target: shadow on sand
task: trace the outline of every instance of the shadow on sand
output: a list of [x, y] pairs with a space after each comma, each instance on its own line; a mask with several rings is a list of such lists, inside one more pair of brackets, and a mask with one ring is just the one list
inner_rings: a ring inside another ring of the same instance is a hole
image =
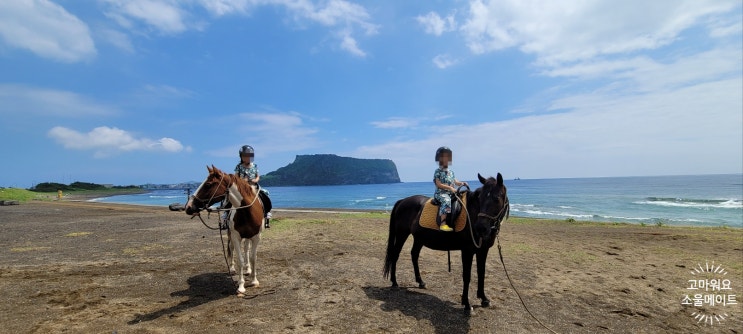
[[444, 301], [434, 296], [419, 292], [425, 290], [420, 290], [416, 288], [386, 288], [366, 286], [362, 288], [368, 297], [377, 300], [382, 301], [381, 309], [386, 312], [398, 311], [408, 316], [416, 318], [418, 320], [428, 320], [435, 329], [435, 333], [468, 333], [470, 329], [469, 322], [470, 318], [463, 310], [462, 306], [449, 301]]
[[156, 319], [165, 316], [178, 313], [197, 306], [234, 295], [235, 286], [231, 277], [228, 274], [224, 273], [205, 273], [190, 277], [187, 281], [189, 285], [188, 289], [174, 292], [169, 295], [176, 297], [186, 296], [188, 299], [174, 306], [145, 314], [139, 314], [135, 315], [134, 319], [127, 323], [131, 325]]

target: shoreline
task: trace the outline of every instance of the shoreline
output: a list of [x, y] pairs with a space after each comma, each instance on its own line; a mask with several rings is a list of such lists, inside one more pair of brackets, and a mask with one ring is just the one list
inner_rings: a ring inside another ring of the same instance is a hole
[[[624, 226], [671, 228], [694, 228], [743, 230], [743, 227], [724, 225], [688, 225], [666, 224], [644, 224], [625, 221], [607, 222], [591, 220], [582, 220], [560, 219], [537, 217], [528, 217], [511, 215], [506, 223], [514, 219], [520, 222], [537, 221], [553, 223], [560, 223], [576, 225], [591, 225]], [[338, 214], [342, 213], [359, 214], [371, 213], [374, 214], [389, 214], [391, 210], [371, 209], [326, 208], [298, 207], [290, 207], [280, 208], [274, 207], [271, 212], [304, 213], [319, 213]], [[93, 201], [97, 198], [104, 198], [110, 196], [88, 198], [82, 195], [79, 199], [63, 199], [61, 202], [74, 202], [107, 205], [116, 205], [136, 207], [157, 208], [161, 208], [171, 212], [177, 212], [179, 211], [168, 210], [168, 205], [153, 205], [129, 203], [119, 203], [103, 202]], [[49, 202], [60, 202], [56, 199]], [[116, 194], [111, 196], [120, 195], [122, 194]], [[40, 203], [45, 201], [36, 201]]]

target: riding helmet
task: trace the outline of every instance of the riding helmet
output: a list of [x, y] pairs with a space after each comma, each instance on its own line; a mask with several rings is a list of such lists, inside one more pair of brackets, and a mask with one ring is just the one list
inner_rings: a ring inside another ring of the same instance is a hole
[[249, 156], [252, 163], [254, 156], [254, 150], [252, 146], [248, 145], [243, 145], [240, 150], [239, 153], [240, 156]]
[[449, 147], [443, 146], [441, 147], [439, 147], [436, 152], [435, 161], [438, 162], [440, 158], [443, 153], [448, 153], [451, 157], [452, 155], [452, 151]]

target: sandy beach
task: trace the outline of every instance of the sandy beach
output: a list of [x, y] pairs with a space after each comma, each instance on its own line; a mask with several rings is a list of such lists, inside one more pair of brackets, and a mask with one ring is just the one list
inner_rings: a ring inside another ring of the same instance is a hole
[[[385, 213], [352, 213], [275, 210], [272, 228], [264, 232], [258, 255], [258, 288], [249, 289], [245, 297], [237, 298], [232, 278], [226, 272], [219, 232], [207, 229], [197, 220], [166, 208], [69, 201], [36, 202], [0, 207], [0, 253], [0, 293], [5, 297], [0, 307], [1, 332], [20, 333], [367, 333], [549, 333], [526, 312], [506, 277], [495, 247], [491, 250], [487, 266], [486, 292], [492, 303], [488, 308], [476, 307], [470, 316], [465, 316], [459, 303], [461, 284], [461, 263], [458, 253], [452, 253], [452, 273], [447, 271], [447, 253], [423, 249], [420, 267], [428, 288], [420, 290], [414, 280], [409, 253], [413, 238], [409, 238], [397, 266], [400, 289], [392, 289], [382, 275], [389, 218]], [[511, 218], [500, 232], [504, 260], [510, 276], [532, 314], [557, 333], [743, 333], [743, 231], [739, 229], [598, 224]], [[685, 296], [694, 294], [734, 296], [735, 304], [709, 306], [681, 305]], [[717, 277], [728, 280], [730, 290], [715, 291], [691, 290], [689, 281]], [[726, 273], [694, 273], [694, 268], [711, 264], [724, 269]], [[695, 315], [724, 315], [712, 324], [695, 319]], [[474, 305], [480, 305], [471, 286], [470, 297]], [[206, 222], [216, 226], [215, 214]]]

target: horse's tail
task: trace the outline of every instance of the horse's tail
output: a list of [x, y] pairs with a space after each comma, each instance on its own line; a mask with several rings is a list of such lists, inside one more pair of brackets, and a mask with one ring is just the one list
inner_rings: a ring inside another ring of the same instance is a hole
[[389, 234], [387, 244], [386, 254], [383, 274], [384, 278], [388, 278], [392, 267], [396, 261], [396, 257], [400, 255], [395, 253], [394, 249], [396, 244], [396, 220], [397, 210], [402, 200], [398, 200], [394, 205], [390, 215]]

